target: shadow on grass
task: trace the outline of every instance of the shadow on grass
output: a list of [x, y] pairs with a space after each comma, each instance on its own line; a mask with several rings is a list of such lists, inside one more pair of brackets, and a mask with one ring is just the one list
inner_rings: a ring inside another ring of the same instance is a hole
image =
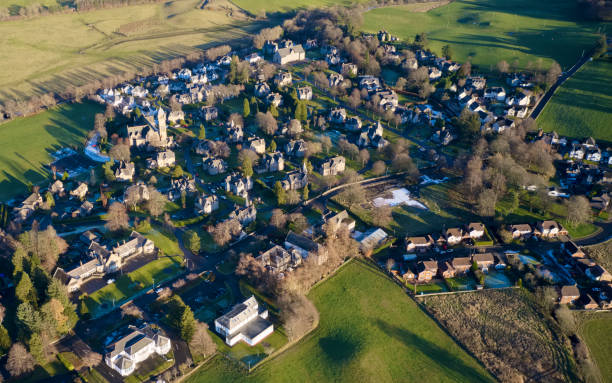
[[343, 365], [352, 361], [359, 352], [360, 348], [360, 344], [354, 340], [347, 337], [341, 333], [336, 333], [319, 339], [319, 346], [323, 352], [323, 355], [332, 363], [336, 365]]
[[430, 359], [434, 364], [433, 368], [438, 368], [447, 372], [452, 377], [458, 381], [477, 382], [489, 382], [493, 380], [484, 373], [477, 370], [472, 366], [468, 365], [455, 355], [422, 337], [408, 330], [390, 324], [378, 319], [376, 324], [386, 335], [399, 341], [416, 352], [419, 352]]

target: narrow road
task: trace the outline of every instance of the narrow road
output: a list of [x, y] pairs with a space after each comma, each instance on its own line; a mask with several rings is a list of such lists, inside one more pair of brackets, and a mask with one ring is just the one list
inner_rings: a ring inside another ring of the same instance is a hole
[[536, 119], [550, 100], [558, 88], [568, 79], [573, 75], [585, 64], [590, 61], [591, 55], [583, 52], [583, 56], [567, 71], [563, 73], [544, 95], [532, 111], [530, 115], [533, 119]]

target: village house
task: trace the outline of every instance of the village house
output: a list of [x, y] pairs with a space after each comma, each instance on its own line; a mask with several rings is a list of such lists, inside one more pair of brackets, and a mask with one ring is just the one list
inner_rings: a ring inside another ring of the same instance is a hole
[[447, 243], [452, 246], [461, 243], [463, 239], [463, 232], [461, 228], [449, 228], [444, 232], [444, 236], [446, 240]]
[[344, 123], [347, 117], [346, 109], [342, 108], [334, 108], [330, 111], [329, 118], [330, 122], [340, 124]]
[[428, 67], [428, 71], [429, 79], [434, 81], [440, 79], [442, 76], [442, 71], [436, 67]]
[[155, 158], [156, 159], [147, 159], [147, 168], [155, 168], [170, 167], [174, 166], [175, 162], [175, 153], [171, 150], [165, 150], [167, 151], [157, 152]]
[[348, 214], [347, 210], [343, 210], [336, 214], [331, 211], [323, 217], [327, 230], [334, 233], [338, 231], [342, 226], [346, 227], [349, 232], [352, 232], [355, 228], [356, 220], [351, 219]]
[[303, 87], [298, 87], [297, 90], [298, 99], [301, 100], [312, 100], [313, 94], [312, 88], [309, 86], [305, 86]]
[[327, 249], [323, 246], [312, 240], [302, 235], [300, 235], [290, 231], [286, 237], [284, 243], [284, 248], [290, 251], [295, 250], [304, 260], [309, 257], [313, 257], [314, 261], [317, 265], [320, 265], [327, 261]]
[[483, 237], [485, 233], [485, 228], [484, 224], [483, 224], [479, 222], [475, 223], [469, 223], [466, 229], [466, 233], [465, 233], [467, 237], [472, 239], [477, 240]]
[[135, 173], [135, 166], [133, 162], [120, 161], [118, 166], [114, 174], [117, 181], [127, 182], [131, 182], [133, 177]]
[[359, 79], [359, 88], [361, 89], [365, 89], [369, 92], [375, 91], [377, 89], [381, 87], [380, 82], [380, 81], [377, 77], [369, 75], [364, 75], [366, 76], [360, 76]]
[[245, 56], [244, 60], [247, 62], [252, 65], [257, 63], [263, 60], [263, 58], [257, 53], [255, 52], [246, 56]]
[[60, 180], [56, 180], [56, 181], [52, 183], [49, 187], [49, 192], [51, 192], [53, 194], [57, 194], [62, 195], [64, 192], [64, 186], [62, 181]]
[[405, 237], [406, 251], [409, 253], [416, 252], [416, 251], [420, 252], [424, 252], [430, 249], [434, 244], [433, 238], [430, 235], [419, 237]]
[[351, 76], [356, 76], [358, 73], [358, 68], [356, 64], [350, 63], [343, 63], [341, 67], [341, 72], [344, 76], [353, 77]]
[[38, 193], [32, 193], [27, 199], [22, 202], [20, 206], [14, 209], [14, 219], [16, 223], [21, 223], [28, 219], [34, 212], [42, 206], [43, 202], [42, 196]]
[[438, 261], [428, 260], [430, 261], [420, 261], [417, 263], [417, 267], [416, 280], [419, 282], [427, 282], [431, 281], [438, 272]]
[[280, 107], [283, 103], [283, 99], [281, 94], [273, 92], [268, 94], [265, 99], [266, 103], [270, 105], [274, 105], [276, 107]]
[[244, 145], [245, 148], [251, 150], [260, 155], [265, 153], [266, 149], [266, 144], [265, 139], [261, 138], [253, 137], [249, 137]]
[[275, 246], [255, 258], [264, 268], [272, 273], [277, 274], [288, 272], [290, 272], [302, 263], [302, 258], [298, 252], [294, 250], [288, 251], [276, 244]]
[[537, 223], [537, 229], [542, 237], [547, 238], [552, 238], [556, 237], [561, 234], [566, 233], [566, 232], [556, 221], [550, 220], [544, 220], [546, 221], [541, 221]]
[[516, 224], [512, 225], [509, 225], [508, 229], [512, 234], [513, 239], [523, 239], [528, 238], [533, 234], [533, 230], [529, 224]]
[[178, 179], [171, 179], [170, 189], [168, 192], [168, 197], [170, 201], [175, 201], [179, 199], [184, 192], [187, 195], [192, 195], [197, 191], [194, 179], [189, 179], [185, 177], [182, 177]]
[[266, 97], [271, 91], [270, 86], [265, 82], [260, 82], [256, 84], [254, 89], [254, 93], [257, 97], [262, 98]]
[[503, 87], [493, 87], [485, 89], [484, 96], [485, 100], [493, 100], [503, 102], [506, 98], [506, 93]]
[[329, 80], [328, 78], [329, 86], [332, 87], [333, 87], [341, 85], [344, 80], [344, 78], [342, 75], [335, 72], [331, 72], [329, 75]]
[[271, 172], [284, 171], [284, 159], [282, 153], [277, 151], [273, 153], [265, 153], [260, 162], [260, 166], [255, 169], [257, 173]]
[[605, 193], [600, 196], [592, 197], [590, 201], [590, 204], [593, 209], [599, 210], [603, 210], [607, 209], [610, 204], [610, 198], [609, 194]]
[[212, 106], [203, 106], [200, 111], [200, 115], [205, 121], [209, 121], [218, 118], [218, 110], [216, 107]]
[[80, 206], [77, 210], [73, 211], [71, 215], [72, 217], [73, 218], [89, 216], [94, 208], [94, 206], [91, 202], [86, 200]]
[[573, 258], [585, 258], [586, 256], [584, 252], [575, 244], [575, 242], [569, 240], [563, 243], [562, 244], [562, 248], [567, 255]]
[[346, 162], [344, 157], [340, 156], [336, 156], [329, 159], [323, 162], [320, 167], [320, 172], [322, 176], [337, 175], [344, 172]]
[[210, 195], [206, 196], [200, 193], [194, 201], [194, 209], [196, 214], [200, 215], [207, 214], [211, 213], [219, 208], [219, 200], [217, 195]]
[[292, 76], [291, 72], [280, 72], [275, 75], [274, 79], [274, 83], [278, 88], [288, 86], [292, 84]]
[[472, 265], [472, 263], [469, 257], [456, 257], [452, 259], [451, 264], [455, 271], [455, 275], [462, 275], [466, 274]]
[[308, 183], [308, 176], [306, 173], [299, 171], [293, 171], [286, 174], [284, 179], [280, 182], [284, 190], [296, 190], [304, 188]]
[[227, 313], [215, 320], [215, 331], [224, 337], [227, 345], [232, 346], [242, 340], [249, 345], [254, 346], [273, 332], [274, 328], [273, 324], [267, 320], [268, 316], [268, 311], [260, 307], [254, 296], [252, 296], [243, 302], [236, 305]]
[[81, 199], [85, 198], [86, 195], [88, 191], [88, 186], [86, 183], [80, 182], [77, 188], [73, 189], [70, 193], [71, 196]]
[[559, 304], [573, 304], [580, 296], [580, 292], [577, 286], [573, 285], [567, 285], [561, 287], [559, 291]]
[[472, 257], [472, 262], [476, 263], [479, 269], [486, 273], [490, 267], [494, 265], [494, 258], [492, 253], [480, 253], [478, 254], [474, 254]]
[[124, 193], [123, 199], [125, 202], [129, 202], [128, 199], [133, 198], [136, 202], [144, 201], [148, 201], [150, 198], [150, 194], [149, 189], [146, 184], [142, 182], [138, 182], [134, 184], [127, 187]]
[[298, 44], [291, 47], [283, 48], [277, 50], [274, 54], [273, 59], [275, 63], [282, 65], [298, 61], [301, 61], [305, 59], [305, 52], [302, 46]]
[[360, 147], [364, 147], [371, 146], [378, 149], [385, 147], [389, 142], [383, 138], [383, 128], [379, 120], [376, 125], [364, 126], [357, 140], [356, 144]]
[[585, 271], [586, 276], [595, 281], [610, 282], [612, 282], [612, 275], [604, 268], [600, 265], [596, 265], [589, 268]]
[[362, 126], [362, 122], [360, 118], [358, 116], [354, 116], [349, 118], [347, 118], [345, 123], [345, 127], [347, 130], [355, 132], [361, 130]]
[[204, 170], [210, 175], [215, 175], [223, 173], [227, 170], [227, 165], [225, 161], [220, 158], [214, 158], [211, 157], [204, 159], [202, 165]]
[[253, 188], [253, 182], [251, 177], [243, 177], [238, 173], [233, 173], [225, 178], [224, 183], [226, 192], [230, 192], [238, 196], [243, 198], [248, 199], [248, 191]]
[[332, 53], [327, 53], [329, 54], [326, 54], [325, 60], [329, 66], [334, 66], [339, 64], [343, 61], [340, 55]]
[[168, 115], [167, 120], [168, 118], [168, 122], [172, 123], [176, 123], [181, 121], [185, 119], [185, 113], [181, 110], [174, 110], [176, 111], [171, 111]]
[[303, 157], [305, 156], [307, 148], [306, 146], [306, 142], [301, 139], [297, 139], [299, 140], [291, 140], [285, 144], [285, 152], [288, 156]]
[[171, 342], [169, 338], [160, 334], [159, 330], [154, 330], [148, 325], [138, 328], [134, 326], [129, 327], [133, 331], [107, 347], [108, 351], [105, 356], [105, 363], [111, 368], [117, 371], [122, 376], [127, 376], [133, 373], [136, 369], [138, 364], [155, 354], [164, 355], [170, 352], [171, 348]]

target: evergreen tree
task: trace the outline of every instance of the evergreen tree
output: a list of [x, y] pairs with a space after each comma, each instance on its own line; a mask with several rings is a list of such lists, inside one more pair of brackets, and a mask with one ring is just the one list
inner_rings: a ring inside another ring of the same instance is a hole
[[43, 345], [41, 337], [38, 333], [33, 333], [28, 341], [28, 347], [31, 354], [36, 360], [40, 364], [45, 364], [45, 359]]
[[306, 105], [302, 102], [300, 101], [296, 103], [296, 105], [294, 113], [294, 118], [301, 121], [306, 121], [307, 119], [307, 110]]
[[185, 241], [190, 251], [195, 254], [198, 254], [200, 250], [201, 242], [200, 238], [196, 231], [192, 230], [190, 230], [185, 233]]
[[303, 195], [303, 199], [304, 201], [308, 200], [309, 196], [309, 189], [307, 184], [303, 189], [302, 193]]
[[42, 268], [37, 266], [34, 269], [32, 273], [32, 282], [37, 294], [37, 301], [41, 302], [45, 301], [46, 296], [48, 287], [51, 281], [50, 275]]
[[180, 332], [181, 338], [187, 342], [191, 341], [195, 332], [196, 327], [196, 323], [193, 312], [190, 307], [185, 305], [183, 312], [181, 316], [181, 321]]
[[51, 208], [55, 206], [55, 201], [53, 195], [50, 191], [48, 191], [45, 193], [45, 197], [46, 203], [47, 204], [49, 208]]
[[284, 190], [280, 181], [276, 181], [275, 185], [274, 186], [274, 192], [277, 199], [277, 205], [281, 205], [285, 203], [286, 195], [285, 190]]
[[250, 115], [250, 106], [248, 101], [247, 98], [244, 98], [243, 103], [243, 117], [246, 118]]
[[238, 57], [234, 55], [231, 60], [230, 65], [229, 79], [230, 83], [236, 83], [238, 75], [237, 71], [238, 69]]
[[10, 348], [12, 344], [12, 342], [7, 330], [4, 326], [0, 325], [0, 353], [5, 354]]
[[41, 328], [41, 318], [39, 312], [35, 310], [33, 306], [29, 302], [24, 302], [19, 305], [17, 309], [16, 316], [17, 320], [18, 328], [20, 332], [20, 338], [27, 339], [27, 337], [34, 333], [38, 333]]
[[205, 128], [203, 124], [200, 124], [198, 135], [198, 139], [202, 140], [206, 139], [206, 132]]
[[21, 272], [24, 270], [24, 263], [27, 257], [27, 255], [25, 251], [21, 245], [18, 245], [15, 251], [11, 260], [13, 265], [13, 275], [16, 276]]
[[253, 171], [251, 159], [247, 156], [245, 156], [242, 164], [241, 167], [242, 172], [245, 177], [250, 177], [253, 175]]
[[270, 104], [269, 111], [273, 117], [278, 118], [279, 114], [279, 113], [275, 105], [274, 104]]
[[272, 140], [269, 146], [269, 152], [273, 152], [272, 153], [276, 152], [277, 148], [277, 145], [274, 140]]
[[31, 305], [37, 306], [37, 295], [33, 285], [30, 278], [28, 274], [22, 271], [15, 289], [15, 295], [19, 301], [23, 303], [27, 302], [33, 304]]

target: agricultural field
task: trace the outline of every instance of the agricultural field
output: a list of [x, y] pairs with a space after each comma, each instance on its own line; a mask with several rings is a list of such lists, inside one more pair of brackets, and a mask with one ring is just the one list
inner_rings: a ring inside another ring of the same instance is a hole
[[525, 68], [529, 61], [535, 62], [539, 58], [543, 58], [545, 66], [553, 59], [566, 69], [572, 66], [582, 54], [583, 50], [591, 48], [595, 44], [597, 37], [596, 32], [608, 28], [607, 24], [577, 21], [575, 16], [578, 14], [576, 0], [544, 0], [535, 2], [528, 0], [458, 0], [423, 13], [412, 5], [378, 8], [365, 13], [363, 30], [372, 34], [383, 28], [404, 40], [413, 41], [415, 34], [426, 32], [429, 42], [426, 47], [441, 55], [442, 46], [449, 44], [453, 51], [453, 59], [462, 62], [469, 61], [483, 69], [488, 69], [502, 59], [510, 63], [517, 59], [519, 67]]
[[27, 182], [35, 184], [49, 178], [49, 173], [42, 168], [52, 160], [50, 154], [63, 147], [70, 146], [82, 147], [84, 139], [88, 131], [93, 128], [94, 114], [104, 110], [97, 104], [88, 102], [79, 104], [66, 104], [30, 117], [19, 118], [7, 123], [0, 125], [0, 186], [0, 200], [6, 200], [27, 191]]
[[0, 43], [3, 53], [0, 57], [0, 103], [13, 99], [27, 98], [32, 95], [50, 92], [62, 92], [72, 85], [82, 85], [110, 74], [126, 72], [136, 72], [139, 68], [148, 67], [165, 59], [186, 55], [209, 45], [235, 41], [243, 38], [258, 28], [261, 24], [249, 21], [245, 14], [226, 0], [215, 1], [215, 9], [200, 9], [201, 0], [178, 0], [172, 1], [96, 10], [87, 12], [64, 14], [56, 14], [28, 19], [0, 22]]
[[402, 290], [378, 271], [361, 262], [353, 261], [344, 267], [334, 276], [312, 290], [309, 296], [316, 305], [320, 313], [320, 323], [317, 329], [283, 353], [268, 361], [247, 375], [225, 359], [219, 356], [200, 368], [187, 382], [234, 382], [241, 381], [264, 382], [306, 382], [323, 381], [348, 382], [434, 381], [438, 382], [465, 381], [475, 382], [492, 381], [492, 377], [472, 358], [453, 342]]
[[258, 15], [262, 14], [264, 12], [268, 14], [274, 13], [289, 12], [301, 9], [328, 7], [336, 5], [344, 6], [348, 6], [354, 3], [367, 1], [365, 0], [293, 0], [289, 1], [283, 0], [234, 0], [233, 3], [251, 14]]
[[612, 316], [608, 313], [602, 313], [593, 315], [583, 321], [580, 326], [580, 332], [583, 339], [587, 344], [591, 355], [598, 367], [603, 382], [607, 382], [612, 381], [612, 365], [610, 362], [612, 359], [612, 351], [609, 346], [612, 339]]
[[583, 139], [590, 136], [598, 140], [612, 142], [612, 135], [610, 124], [612, 117], [612, 97], [609, 86], [612, 81], [612, 60], [601, 59], [587, 63], [571, 78], [560, 87], [546, 106], [538, 118], [538, 126], [545, 131], [555, 131], [561, 135], [579, 139]]
[[528, 291], [521, 289], [505, 289], [503, 290], [486, 290], [473, 293], [426, 297], [422, 299], [427, 308], [440, 322], [455, 337], [493, 373], [501, 381], [543, 380], [546, 381], [576, 381], [575, 365], [571, 351], [564, 346], [563, 336], [557, 326], [544, 317], [533, 297]]

